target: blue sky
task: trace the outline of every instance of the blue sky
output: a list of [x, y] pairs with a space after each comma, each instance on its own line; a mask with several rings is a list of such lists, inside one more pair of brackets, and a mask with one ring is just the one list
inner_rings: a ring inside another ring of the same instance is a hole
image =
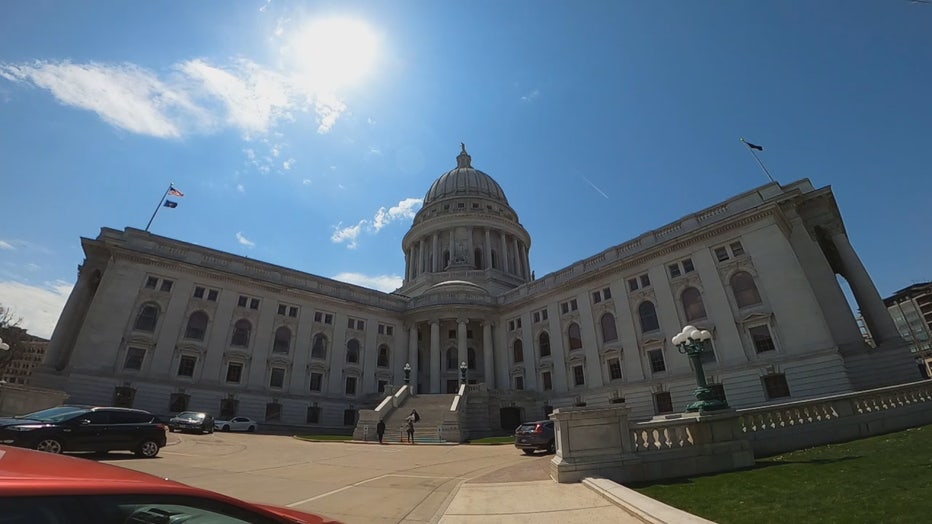
[[460, 143], [464, 141], [476, 167], [495, 177], [532, 237], [531, 264], [538, 277], [768, 181], [739, 138], [765, 146], [761, 158], [780, 182], [809, 177], [816, 186], [832, 185], [853, 242], [883, 295], [930, 277], [929, 209], [932, 202], [932, 5], [905, 1], [827, 0], [819, 2], [451, 1], [336, 2], [238, 1], [161, 2], [14, 0], [0, 5], [0, 149], [4, 220], [0, 221], [0, 303], [14, 310], [32, 334], [49, 337], [83, 259], [79, 237], [96, 237], [101, 227], [144, 227], [170, 181], [186, 194], [174, 209], [161, 208], [151, 232], [328, 277], [386, 290], [397, 288], [405, 267], [400, 242], [432, 181], [454, 166]]

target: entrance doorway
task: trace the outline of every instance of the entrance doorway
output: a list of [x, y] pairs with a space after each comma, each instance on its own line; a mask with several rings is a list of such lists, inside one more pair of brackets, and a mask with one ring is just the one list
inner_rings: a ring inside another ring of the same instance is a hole
[[504, 407], [500, 409], [500, 415], [501, 429], [510, 431], [514, 431], [522, 422], [523, 417], [521, 408], [517, 407]]

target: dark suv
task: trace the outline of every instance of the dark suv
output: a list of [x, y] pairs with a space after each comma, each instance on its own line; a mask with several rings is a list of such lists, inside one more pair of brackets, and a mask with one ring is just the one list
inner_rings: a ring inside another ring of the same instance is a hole
[[154, 415], [143, 410], [113, 407], [98, 407], [65, 405], [11, 418], [0, 418], [0, 444], [31, 448], [52, 453], [60, 453], [66, 451], [92, 451], [105, 453], [114, 450], [129, 450], [142, 457], [155, 457], [166, 442], [165, 426], [157, 422]]
[[204, 412], [184, 411], [169, 420], [169, 431], [193, 431], [201, 433], [213, 433], [215, 424], [213, 416]]
[[515, 432], [515, 446], [526, 454], [530, 455], [537, 451], [545, 451], [549, 453], [555, 452], [555, 435], [554, 422], [550, 420], [542, 420], [544, 421], [527, 422], [518, 426]]

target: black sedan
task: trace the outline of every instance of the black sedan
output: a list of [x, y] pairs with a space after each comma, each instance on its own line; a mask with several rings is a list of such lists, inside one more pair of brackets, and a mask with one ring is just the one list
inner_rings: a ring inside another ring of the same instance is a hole
[[211, 415], [203, 412], [185, 411], [171, 418], [169, 422], [169, 430], [182, 432], [187, 431], [192, 431], [200, 433], [213, 433], [215, 424], [214, 417]]

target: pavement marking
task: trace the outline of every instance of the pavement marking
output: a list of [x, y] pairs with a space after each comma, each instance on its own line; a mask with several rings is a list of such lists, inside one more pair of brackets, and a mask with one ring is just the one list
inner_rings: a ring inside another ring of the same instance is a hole
[[318, 500], [325, 497], [342, 492], [355, 487], [358, 487], [367, 483], [389, 477], [425, 478], [448, 479], [459, 478], [457, 477], [443, 476], [421, 475], [387, 474], [363, 480], [350, 485], [317, 495], [313, 497], [300, 501], [292, 503], [286, 505], [286, 507], [294, 507]]

